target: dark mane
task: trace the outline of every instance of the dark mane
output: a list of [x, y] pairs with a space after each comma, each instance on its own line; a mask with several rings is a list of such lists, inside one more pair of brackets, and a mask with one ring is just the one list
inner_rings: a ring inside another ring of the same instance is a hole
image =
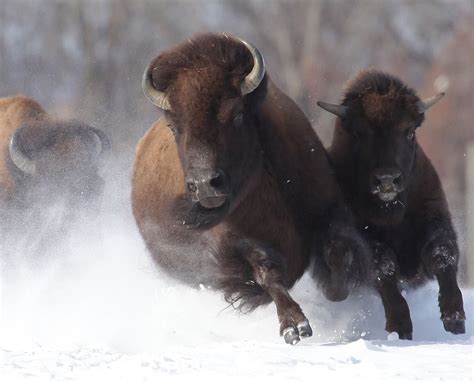
[[407, 110], [412, 115], [418, 119], [419, 125], [423, 120], [423, 115], [418, 114], [415, 106], [419, 98], [414, 90], [406, 85], [398, 78], [390, 74], [376, 70], [363, 70], [351, 80], [347, 83], [343, 98], [342, 104], [349, 106], [354, 110], [360, 110], [365, 113], [368, 118], [374, 120], [386, 120], [388, 115], [392, 115], [401, 109]]
[[230, 35], [220, 34], [219, 35], [207, 33], [208, 34], [198, 34], [172, 49], [162, 52], [153, 62], [153, 82], [155, 87], [160, 90], [166, 92], [171, 84], [173, 84], [179, 74], [184, 71], [196, 71], [200, 76], [205, 76], [209, 72], [209, 68], [219, 69], [220, 73], [227, 73], [229, 77], [238, 78], [239, 82], [251, 71], [253, 64], [252, 58], [250, 52], [236, 39]]
[[343, 102], [347, 102], [353, 99], [358, 98], [372, 92], [374, 92], [380, 95], [386, 95], [392, 92], [397, 92], [401, 94], [416, 96], [416, 92], [407, 86], [398, 78], [393, 75], [381, 71], [370, 69], [372, 70], [362, 70], [352, 79], [347, 83]]

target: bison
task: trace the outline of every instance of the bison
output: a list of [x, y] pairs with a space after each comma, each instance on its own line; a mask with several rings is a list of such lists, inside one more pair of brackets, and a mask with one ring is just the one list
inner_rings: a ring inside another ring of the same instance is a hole
[[[91, 209], [95, 209], [102, 191], [103, 181], [98, 172], [110, 149], [110, 141], [104, 133], [83, 123], [71, 120], [55, 120], [33, 99], [22, 96], [0, 98], [0, 145], [3, 154], [0, 160], [0, 206], [2, 213], [2, 232], [21, 232], [23, 237], [26, 231], [33, 235], [35, 230], [44, 230], [50, 219], [49, 210], [61, 206], [59, 227], [70, 224], [78, 209], [88, 205]], [[46, 230], [45, 237], [51, 236], [52, 232]]]
[[161, 54], [151, 62], [145, 70], [142, 83], [145, 94], [152, 103], [164, 111], [164, 115], [149, 129], [137, 146], [132, 183], [132, 210], [141, 234], [155, 262], [170, 275], [191, 286], [204, 285], [223, 291], [226, 301], [245, 312], [272, 301], [276, 304], [281, 334], [287, 343], [295, 344], [303, 337], [312, 336], [312, 330], [299, 305], [293, 300], [288, 291], [302, 275], [315, 255], [315, 274], [325, 293], [332, 300], [344, 299], [367, 268], [366, 248], [351, 224], [351, 214], [342, 202], [342, 195], [330, 168], [325, 151], [306, 117], [293, 101], [277, 88], [266, 73], [264, 60], [259, 50], [249, 43], [225, 34], [206, 34], [197, 36]]
[[355, 214], [358, 227], [363, 232], [374, 252], [375, 273], [374, 282], [383, 302], [386, 318], [386, 331], [397, 332], [401, 339], [411, 339], [413, 330], [408, 306], [399, 289], [399, 282], [405, 282], [409, 287], [419, 285], [431, 278], [436, 278], [439, 284], [439, 304], [444, 330], [457, 334], [465, 332], [465, 315], [462, 296], [456, 280], [459, 252], [455, 233], [441, 183], [435, 169], [417, 141], [416, 132], [423, 122], [425, 112], [444, 96], [443, 92], [423, 101], [397, 77], [379, 71], [367, 70], [362, 72], [350, 82], [340, 105], [318, 102], [319, 106], [337, 116], [332, 144], [329, 149], [329, 155], [346, 200]]

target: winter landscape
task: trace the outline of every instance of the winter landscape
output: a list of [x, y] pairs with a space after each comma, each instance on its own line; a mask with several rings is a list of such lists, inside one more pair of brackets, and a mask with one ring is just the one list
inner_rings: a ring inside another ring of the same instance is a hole
[[[469, 206], [466, 175], [468, 144], [474, 142], [472, 125], [474, 24], [474, 0], [320, 0], [207, 0], [88, 0], [62, 1], [0, 0], [0, 97], [23, 94], [33, 97], [59, 117], [81, 119], [107, 133], [113, 144], [107, 166], [100, 171], [105, 180], [102, 204], [93, 214], [81, 217], [65, 235], [51, 235], [61, 231], [64, 209], [61, 198], [42, 212], [46, 225], [0, 238], [0, 382], [31, 381], [245, 381], [474, 381], [474, 288], [468, 275], [474, 253], [468, 253]], [[232, 31], [261, 47], [274, 81], [299, 104], [326, 146], [332, 137], [334, 119], [318, 109], [315, 101], [321, 97], [336, 102], [346, 79], [362, 68], [372, 66], [395, 73], [426, 95], [446, 89], [446, 99], [429, 116], [418, 138], [440, 174], [459, 237], [462, 255], [459, 274], [467, 319], [465, 334], [455, 336], [443, 329], [438, 306], [438, 285], [434, 281], [414, 291], [405, 291], [414, 327], [413, 341], [399, 340], [396, 333], [386, 333], [384, 312], [380, 297], [370, 289], [355, 290], [345, 302], [329, 302], [306, 273], [290, 292], [303, 309], [312, 326], [313, 336], [291, 347], [281, 337], [274, 303], [242, 315], [224, 301], [222, 294], [205, 288], [191, 289], [170, 278], [153, 263], [135, 224], [130, 205], [131, 167], [137, 141], [161, 114], [144, 98], [140, 85], [142, 71], [153, 56], [200, 31]], [[37, 251], [47, 241], [49, 250]]]
[[[205, 290], [192, 290], [169, 279], [152, 264], [127, 207], [117, 214], [116, 207], [126, 203], [126, 192], [120, 191], [115, 199], [106, 201], [106, 209], [94, 223], [94, 236], [80, 231], [65, 241], [62, 254], [45, 258], [33, 268], [28, 262], [28, 250], [33, 244], [26, 238], [11, 264], [3, 263], [2, 282], [2, 319], [0, 343], [0, 377], [2, 381], [98, 381], [215, 380], [222, 378], [233, 380], [303, 380], [326, 379], [362, 381], [380, 380], [471, 381], [474, 375], [474, 328], [471, 318], [474, 313], [474, 291], [464, 290], [465, 305], [467, 318], [466, 334], [457, 336], [445, 332], [439, 319], [436, 282], [407, 295], [414, 325], [414, 341], [402, 341], [384, 331], [384, 315], [382, 305], [378, 297], [363, 290], [341, 303], [328, 303], [306, 274], [291, 292], [307, 314], [314, 331], [313, 337], [303, 340], [296, 346], [287, 345], [279, 335], [274, 304], [247, 315], [240, 315], [227, 305], [219, 293]], [[121, 184], [111, 180], [107, 190], [112, 196]], [[51, 210], [51, 222], [56, 217]]]

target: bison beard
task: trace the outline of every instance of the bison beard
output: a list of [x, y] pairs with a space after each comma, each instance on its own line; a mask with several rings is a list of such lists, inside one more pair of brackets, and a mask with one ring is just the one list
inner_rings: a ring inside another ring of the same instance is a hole
[[177, 197], [170, 205], [168, 214], [175, 220], [177, 226], [183, 226], [189, 229], [203, 230], [207, 230], [215, 226], [221, 222], [228, 213], [229, 207], [229, 203], [227, 202], [223, 205], [217, 208], [209, 209], [202, 206], [197, 202], [192, 201], [188, 195], [184, 194]]

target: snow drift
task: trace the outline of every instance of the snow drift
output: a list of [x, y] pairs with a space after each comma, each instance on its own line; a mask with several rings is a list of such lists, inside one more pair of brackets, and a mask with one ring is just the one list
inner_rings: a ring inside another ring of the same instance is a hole
[[97, 219], [86, 227], [80, 227], [53, 252], [47, 256], [31, 261], [31, 255], [20, 254], [2, 263], [1, 288], [0, 374], [11, 380], [20, 380], [27, 375], [42, 380], [57, 379], [98, 380], [148, 380], [158, 376], [185, 377], [190, 374], [203, 379], [224, 375], [242, 378], [277, 377], [282, 379], [337, 375], [374, 379], [379, 375], [389, 379], [399, 376], [426, 379], [468, 380], [472, 379], [474, 292], [464, 289], [465, 306], [468, 319], [465, 335], [455, 336], [445, 332], [440, 321], [437, 303], [437, 285], [433, 283], [407, 295], [414, 325], [414, 341], [389, 341], [385, 331], [383, 307], [378, 297], [366, 290], [357, 291], [346, 301], [337, 304], [327, 301], [316, 288], [310, 277], [305, 275], [291, 292], [310, 320], [315, 334], [295, 347], [285, 345], [277, 333], [279, 329], [274, 304], [247, 315], [241, 315], [226, 304], [220, 293], [207, 290], [194, 290], [179, 284], [158, 270], [151, 261], [134, 223], [130, 210], [126, 182], [129, 174], [115, 173], [108, 183], [103, 211]]

